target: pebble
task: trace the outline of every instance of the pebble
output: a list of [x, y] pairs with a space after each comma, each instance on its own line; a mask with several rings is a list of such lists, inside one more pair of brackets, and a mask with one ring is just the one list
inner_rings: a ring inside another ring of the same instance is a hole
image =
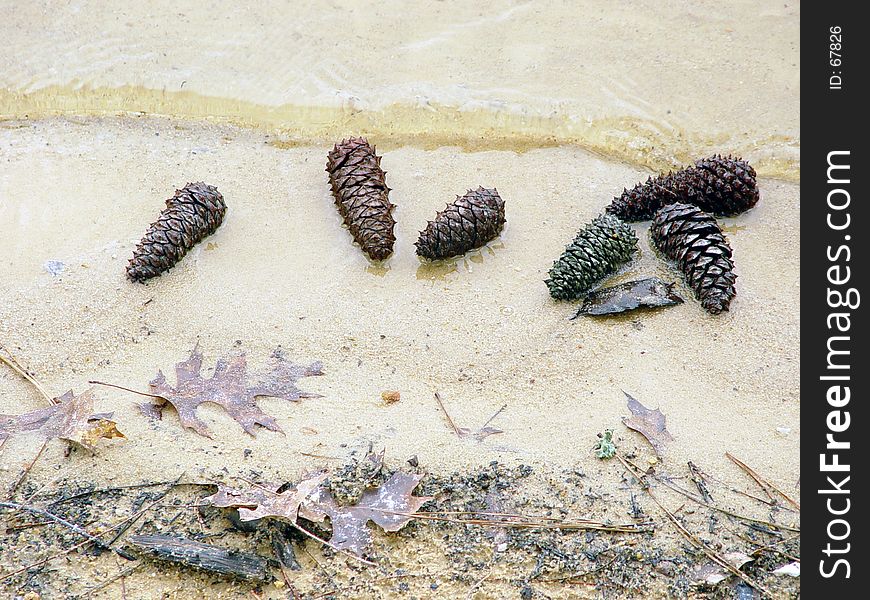
[[65, 268], [65, 264], [61, 261], [57, 260], [47, 260], [43, 265], [43, 267], [46, 271], [54, 276], [58, 276], [61, 275]]

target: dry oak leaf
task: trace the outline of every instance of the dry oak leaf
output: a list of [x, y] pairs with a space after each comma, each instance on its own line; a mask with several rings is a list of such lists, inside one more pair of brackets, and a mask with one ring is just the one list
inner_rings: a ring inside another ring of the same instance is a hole
[[623, 424], [630, 429], [638, 432], [646, 438], [655, 450], [657, 455], [661, 457], [667, 443], [673, 441], [673, 438], [666, 428], [666, 416], [658, 410], [651, 410], [645, 407], [637, 400], [627, 393], [623, 392], [627, 399], [627, 405], [633, 416], [629, 418], [623, 418]]
[[321, 395], [300, 391], [295, 383], [302, 377], [323, 375], [322, 365], [318, 362], [303, 366], [289, 362], [277, 352], [273, 354], [273, 364], [270, 370], [262, 375], [250, 386], [247, 381], [245, 354], [241, 353], [218, 359], [212, 378], [206, 379], [201, 376], [202, 355], [196, 346], [188, 360], [176, 364], [176, 387], [169, 386], [162, 371], [150, 383], [151, 393], [160, 397], [142, 407], [146, 414], [160, 417], [168, 401], [177, 411], [182, 425], [206, 437], [212, 437], [208, 427], [196, 414], [197, 408], [207, 402], [218, 404], [251, 435], [255, 435], [255, 426], [259, 425], [273, 431], [283, 432], [274, 418], [266, 414], [256, 405], [255, 397], [268, 396], [294, 401], [304, 398], [315, 398]]
[[396, 472], [383, 484], [377, 488], [366, 490], [357, 504], [350, 506], [339, 506], [325, 487], [318, 488], [317, 492], [301, 505], [299, 516], [318, 523], [328, 516], [332, 526], [331, 547], [340, 550], [346, 550], [361, 557], [370, 546], [372, 541], [371, 533], [366, 524], [370, 520], [388, 532], [397, 532], [408, 523], [421, 506], [434, 498], [413, 496], [412, 493], [423, 476]]
[[278, 493], [281, 485], [272, 484], [262, 485], [246, 491], [220, 486], [217, 493], [202, 501], [213, 506], [238, 508], [241, 521], [247, 521], [267, 517], [282, 519], [295, 524], [298, 517], [320, 523], [328, 516], [332, 527], [332, 534], [328, 545], [337, 550], [345, 550], [361, 557], [372, 542], [371, 533], [367, 526], [369, 519], [387, 531], [394, 532], [399, 530], [411, 520], [410, 514], [417, 512], [421, 506], [432, 498], [411, 495], [422, 476], [397, 472], [386, 482], [378, 488], [366, 490], [357, 504], [350, 506], [339, 506], [323, 483], [328, 473], [318, 473], [302, 481], [293, 489]]
[[304, 480], [297, 486], [278, 493], [278, 490], [285, 485], [271, 483], [259, 484], [248, 490], [241, 490], [220, 485], [217, 493], [203, 499], [203, 502], [216, 507], [231, 508], [238, 508], [240, 521], [251, 521], [266, 517], [278, 518], [295, 524], [301, 503], [316, 491], [327, 476], [327, 472], [320, 472]]
[[96, 452], [96, 443], [101, 438], [125, 437], [117, 428], [111, 413], [93, 414], [94, 397], [92, 388], [75, 397], [71, 390], [57, 398], [57, 404], [17, 416], [0, 414], [0, 441], [17, 434], [37, 435], [46, 440], [58, 438], [81, 445], [92, 452]]

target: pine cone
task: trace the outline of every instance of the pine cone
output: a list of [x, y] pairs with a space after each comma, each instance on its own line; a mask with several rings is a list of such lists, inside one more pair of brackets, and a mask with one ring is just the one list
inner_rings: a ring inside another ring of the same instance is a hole
[[633, 230], [614, 215], [602, 214], [584, 227], [578, 234], [549, 271], [549, 278], [545, 281], [553, 298], [559, 300], [570, 300], [579, 298], [592, 288], [594, 284], [604, 277], [616, 271], [621, 264], [628, 261], [637, 246], [637, 238]]
[[650, 229], [653, 242], [666, 256], [674, 260], [705, 309], [714, 315], [726, 310], [736, 293], [734, 284], [737, 276], [733, 271], [732, 250], [714, 218], [693, 205], [677, 203], [664, 207], [656, 214]]
[[500, 197], [496, 189], [486, 189], [479, 186], [477, 190], [470, 190], [462, 197], [457, 196], [456, 200], [447, 206], [443, 212], [439, 212], [434, 221], [430, 221], [416, 243], [418, 255], [433, 260], [446, 258], [463, 254], [472, 249], [482, 246], [499, 235], [505, 223], [504, 201]]
[[395, 221], [390, 213], [394, 206], [388, 199], [390, 189], [385, 182], [385, 173], [380, 167], [381, 158], [375, 154], [375, 150], [365, 138], [349, 138], [336, 145], [328, 156], [327, 169], [336, 205], [355, 240], [372, 260], [383, 260], [392, 253], [395, 240], [393, 230]]
[[216, 187], [200, 182], [188, 184], [180, 190], [176, 190], [174, 196], [166, 201], [166, 208], [161, 212], [157, 221], [152, 224], [136, 248], [127, 268], [127, 275], [132, 281], [143, 282], [170, 269], [198, 242], [215, 231], [221, 224], [226, 211], [226, 207], [223, 197]]
[[677, 202], [695, 205], [707, 212], [715, 215], [732, 216], [748, 210], [758, 202], [759, 194], [757, 187], [755, 170], [745, 161], [738, 157], [716, 155], [709, 158], [696, 161], [694, 165], [673, 173], [652, 178], [635, 186], [632, 190], [626, 190], [607, 207], [606, 211], [627, 221], [650, 220], [661, 207]]

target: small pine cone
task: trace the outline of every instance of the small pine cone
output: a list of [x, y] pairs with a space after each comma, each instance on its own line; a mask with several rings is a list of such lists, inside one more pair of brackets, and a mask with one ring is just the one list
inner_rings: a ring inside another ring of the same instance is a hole
[[327, 169], [336, 205], [355, 240], [372, 260], [383, 260], [392, 253], [395, 240], [393, 230], [395, 223], [390, 211], [395, 207], [388, 199], [390, 189], [385, 182], [385, 173], [380, 166], [381, 157], [375, 154], [375, 150], [365, 138], [349, 138], [336, 145], [328, 156]]
[[668, 257], [674, 260], [705, 309], [714, 315], [727, 310], [731, 301], [736, 294], [735, 285], [737, 275], [733, 272], [732, 251], [715, 219], [695, 206], [677, 203], [664, 207], [656, 214], [650, 229], [652, 239], [656, 247]]
[[549, 278], [545, 281], [553, 298], [559, 300], [572, 300], [581, 297], [588, 291], [602, 278], [616, 271], [619, 266], [630, 259], [637, 246], [637, 238], [633, 230], [618, 218], [612, 215], [602, 214], [584, 227], [578, 234], [549, 271]]
[[662, 206], [678, 202], [694, 205], [711, 214], [725, 216], [732, 216], [752, 208], [759, 200], [755, 170], [745, 161], [738, 157], [716, 155], [709, 158], [696, 161], [694, 165], [673, 173], [648, 179], [645, 183], [640, 183], [630, 190], [626, 190], [607, 207], [606, 211], [627, 221], [650, 220]]
[[157, 221], [152, 224], [136, 248], [127, 268], [127, 275], [132, 281], [143, 282], [170, 269], [198, 242], [215, 231], [221, 224], [226, 211], [226, 207], [223, 197], [216, 187], [200, 182], [188, 184], [180, 190], [176, 190], [174, 196], [166, 201], [166, 208], [161, 212]]
[[447, 206], [445, 210], [438, 213], [434, 221], [430, 221], [416, 243], [417, 254], [427, 259], [434, 260], [460, 255], [472, 249], [480, 247], [498, 236], [505, 223], [505, 206], [496, 189], [486, 189], [479, 186], [477, 190], [470, 190], [462, 197], [457, 196], [456, 200]]

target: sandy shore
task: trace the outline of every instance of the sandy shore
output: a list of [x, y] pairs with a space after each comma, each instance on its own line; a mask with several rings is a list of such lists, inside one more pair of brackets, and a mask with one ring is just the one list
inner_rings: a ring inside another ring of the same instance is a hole
[[[8, 43], [0, 62], [0, 339], [53, 394], [87, 389], [92, 379], [144, 390], [160, 369], [168, 374], [198, 343], [207, 369], [228, 352], [245, 351], [251, 371], [262, 370], [276, 347], [297, 362], [323, 361], [324, 376], [302, 379], [299, 387], [323, 396], [294, 403], [264, 398], [258, 403], [286, 432], [248, 435], [216, 405], [199, 409], [215, 438], [211, 440], [182, 429], [172, 409], [157, 423], [143, 417], [136, 404], [148, 399], [105, 387], [96, 389], [97, 411], [112, 411], [127, 439], [108, 442], [93, 456], [50, 443], [28, 477], [31, 485], [48, 489], [82, 480], [101, 486], [175, 478], [199, 481], [258, 471], [265, 479], [293, 480], [315, 467], [333, 468], [371, 446], [383, 450], [394, 469], [413, 455], [434, 478], [482, 468], [492, 462], [529, 465], [543, 474], [529, 493], [539, 499], [553, 493], [546, 476], [563, 486], [571, 469], [586, 474], [584, 494], [605, 494], [594, 508], [583, 495], [565, 502], [571, 511], [625, 520], [623, 473], [593, 456], [596, 434], [612, 427], [620, 448], [645, 461], [653, 455], [641, 437], [624, 429], [625, 391], [665, 414], [673, 437], [662, 466], [677, 473], [690, 460], [730, 482], [746, 483], [724, 452], [738, 456], [798, 498], [801, 393], [799, 387], [799, 6], [788, 3], [660, 3], [626, 6], [543, 3], [426, 4], [413, 20], [376, 3], [272, 5], [213, 16], [210, 8], [151, 2], [100, 12], [88, 3], [7, 8], [0, 29]], [[761, 200], [754, 210], [723, 222], [735, 255], [738, 295], [727, 314], [707, 316], [675, 271], [651, 250], [645, 223], [637, 224], [640, 254], [613, 282], [655, 275], [675, 282], [685, 305], [610, 319], [568, 321], [576, 306], [552, 301], [542, 281], [567, 242], [619, 192], [653, 173], [713, 152], [740, 152], [758, 168]], [[372, 265], [353, 243], [332, 203], [324, 167], [331, 142], [350, 134], [366, 134], [382, 153], [397, 223], [395, 254], [383, 264]], [[230, 206], [223, 226], [167, 274], [142, 286], [125, 280], [124, 270], [133, 248], [176, 188], [201, 179], [218, 187]], [[413, 253], [417, 232], [454, 196], [479, 185], [496, 188], [507, 203], [507, 227], [488, 247], [447, 263], [424, 264]], [[16, 414], [44, 406], [42, 398], [13, 372], [0, 364], [0, 413]], [[196, 581], [152, 572], [129, 581], [142, 597], [196, 597]], [[7, 486], [34, 457], [40, 443], [17, 437], [0, 448], [0, 483]], [[391, 566], [439, 563], [443, 547], [390, 539]], [[457, 425], [476, 428], [505, 406], [492, 424], [505, 432], [480, 442], [457, 439], [435, 400], [438, 391]], [[103, 578], [112, 569], [97, 561], [65, 570], [64, 581]], [[474, 598], [514, 596], [514, 586], [492, 580]], [[386, 407], [380, 399], [383, 390], [398, 390], [402, 401]], [[548, 597], [580, 597], [576, 588], [555, 586]], [[477, 589], [455, 582], [441, 591], [465, 596]], [[231, 586], [219, 592], [232, 599], [249, 592]], [[315, 559], [300, 577], [322, 576]], [[656, 532], [677, 553], [681, 539]], [[347, 582], [354, 571], [340, 568], [331, 577]], [[285, 597], [275, 587], [265, 597]]]
[[[549, 149], [524, 153], [397, 150], [383, 156], [398, 220], [396, 254], [380, 268], [370, 264], [352, 242], [332, 204], [322, 167], [326, 148], [275, 149], [254, 132], [162, 122], [104, 120], [98, 123], [42, 122], [2, 131], [8, 165], [2, 176], [3, 279], [2, 340], [56, 392], [84, 389], [92, 378], [144, 389], [159, 368], [168, 372], [199, 341], [208, 365], [237, 345], [249, 352], [252, 370], [279, 344], [294, 359], [323, 361], [326, 376], [303, 381], [303, 387], [325, 397], [293, 405], [263, 399], [265, 410], [277, 415], [288, 436], [265, 432], [251, 439], [216, 408], [203, 410], [228, 456], [250, 447], [260, 464], [287, 467], [287, 453], [343, 454], [341, 444], [386, 446], [396, 458], [417, 454], [433, 467], [455, 468], [498, 458], [564, 464], [591, 460], [587, 449], [597, 432], [617, 425], [626, 411], [621, 389], [661, 409], [669, 416], [675, 462], [700, 457], [722, 466], [726, 449], [748, 457], [785, 481], [794, 476], [798, 449], [798, 265], [793, 252], [799, 237], [797, 186], [762, 180], [762, 202], [749, 214], [727, 221], [739, 275], [738, 296], [729, 313], [712, 318], [693, 301], [665, 311], [607, 320], [566, 321], [573, 307], [551, 301], [541, 280], [574, 231], [600, 211], [615, 189], [643, 178], [646, 173], [571, 149]], [[135, 243], [175, 187], [200, 178], [219, 186], [230, 207], [224, 226], [167, 275], [143, 286], [126, 282], [123, 269]], [[416, 232], [454, 195], [479, 184], [497, 187], [507, 203], [508, 227], [491, 247], [446, 265], [424, 266], [412, 252]], [[135, 413], [133, 396], [100, 389], [101, 409], [115, 410], [131, 440], [112, 449], [113, 460], [130, 460], [145, 478], [169, 470], [207, 467], [199, 455], [214, 443], [179, 430], [174, 416], [153, 427]], [[480, 445], [454, 440], [432, 396], [439, 390], [460, 424], [478, 425], [507, 403], [496, 424], [507, 432]], [[642, 254], [625, 275], [679, 278], [650, 249], [644, 223], [638, 225]], [[3, 411], [40, 402], [7, 371], [3, 376]], [[381, 407], [380, 392], [388, 389], [402, 392], [400, 404]], [[43, 270], [47, 259], [65, 263], [60, 277]], [[150, 460], [136, 461], [146, 446]]]

